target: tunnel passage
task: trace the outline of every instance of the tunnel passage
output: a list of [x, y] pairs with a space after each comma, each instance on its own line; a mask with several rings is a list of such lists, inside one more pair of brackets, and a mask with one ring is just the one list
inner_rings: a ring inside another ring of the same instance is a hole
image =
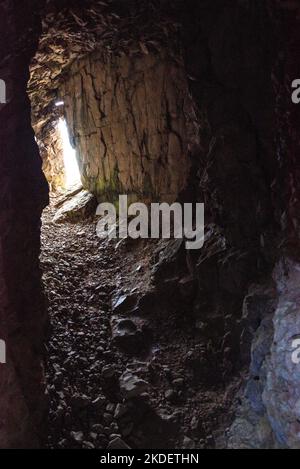
[[[294, 176], [292, 150], [282, 144], [294, 125], [281, 119], [289, 105], [284, 99], [285, 84], [280, 82], [283, 68], [278, 58], [287, 53], [285, 31], [281, 29], [284, 12], [268, 2], [187, 2], [133, 1], [98, 1], [32, 2], [28, 0], [20, 11], [13, 0], [1, 5], [1, 32], [5, 27], [11, 55], [1, 46], [1, 78], [7, 79], [9, 102], [1, 111], [1, 190], [0, 313], [2, 338], [6, 340], [8, 361], [0, 377], [1, 447], [109, 447], [113, 444], [134, 447], [198, 447], [298, 445], [293, 425], [283, 437], [281, 425], [291, 414], [273, 404], [279, 396], [276, 369], [277, 351], [272, 348], [272, 320], [279, 294], [270, 276], [276, 260], [288, 253], [296, 263], [297, 221]], [[42, 261], [52, 334], [46, 349], [46, 373], [49, 402], [44, 399], [42, 351], [47, 325], [38, 265], [40, 214], [47, 201], [47, 190], [30, 122], [30, 111], [25, 89], [27, 81], [32, 110], [32, 123], [52, 195], [65, 184], [62, 142], [56, 126], [65, 117], [81, 174], [83, 187], [99, 200], [114, 200], [122, 190], [136, 200], [199, 200], [207, 205], [206, 247], [196, 254], [187, 253], [180, 243], [141, 243], [136, 246], [99, 244], [93, 220], [55, 226], [52, 222], [56, 209], [52, 202], [44, 215]], [[251, 364], [249, 380], [241, 382], [240, 373], [248, 370], [253, 349], [255, 363], [266, 360], [255, 347], [262, 331], [266, 351], [272, 353], [270, 380]], [[231, 408], [239, 386], [246, 387], [244, 408]], [[42, 443], [39, 437], [47, 405], [50, 410], [50, 426]], [[287, 263], [291, 278], [286, 287], [284, 301], [293, 289], [296, 268]], [[290, 212], [286, 213], [281, 191], [289, 201]], [[277, 283], [284, 275], [286, 268], [276, 270]], [[29, 18], [30, 5], [39, 15]], [[293, 240], [291, 244], [289, 227], [293, 226]], [[157, 443], [157, 427], [163, 430]], [[236, 412], [239, 418], [229, 427]]]

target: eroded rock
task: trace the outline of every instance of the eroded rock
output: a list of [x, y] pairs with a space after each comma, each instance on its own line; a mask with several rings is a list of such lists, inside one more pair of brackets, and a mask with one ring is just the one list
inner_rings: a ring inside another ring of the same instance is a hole
[[127, 450], [131, 448], [120, 438], [115, 438], [114, 440], [109, 443], [108, 448], [110, 450]]
[[148, 348], [151, 341], [151, 330], [147, 322], [143, 319], [135, 317], [130, 318], [122, 318], [114, 316], [111, 321], [112, 335], [113, 341], [116, 346], [130, 354], [138, 354]]
[[81, 191], [72, 198], [63, 204], [61, 208], [58, 210], [53, 219], [53, 223], [66, 223], [64, 222], [74, 223], [85, 219], [95, 214], [97, 203], [95, 196], [87, 191]]
[[130, 399], [138, 397], [147, 392], [149, 385], [145, 380], [141, 379], [127, 370], [120, 378], [120, 387], [121, 391], [126, 399]]
[[267, 376], [265, 388], [263, 394], [263, 400], [270, 423], [278, 442], [292, 449], [300, 449], [300, 364], [293, 361], [293, 340], [300, 337], [300, 318], [299, 314], [300, 302], [300, 294], [299, 290], [300, 280], [300, 265], [289, 259], [283, 259], [277, 266], [274, 275], [277, 285], [279, 297], [273, 320], [274, 334], [270, 357], [266, 364], [267, 370]]

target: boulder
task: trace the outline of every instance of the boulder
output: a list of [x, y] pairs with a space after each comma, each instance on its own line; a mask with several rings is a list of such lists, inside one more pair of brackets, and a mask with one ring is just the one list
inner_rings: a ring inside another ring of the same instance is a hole
[[95, 196], [87, 191], [82, 190], [64, 203], [61, 207], [57, 212], [53, 219], [53, 223], [67, 223], [65, 222], [74, 223], [83, 220], [93, 215], [94, 215], [97, 205], [97, 201]]
[[118, 437], [109, 443], [108, 448], [110, 450], [127, 450], [131, 448], [120, 438]]
[[135, 317], [133, 318], [122, 318], [113, 316], [111, 321], [112, 335], [113, 341], [116, 346], [126, 352], [130, 354], [137, 354], [144, 350], [148, 347], [151, 342], [152, 333], [146, 321], [143, 319]]
[[115, 313], [125, 313], [130, 311], [133, 310], [137, 303], [137, 299], [135, 295], [121, 295], [114, 301], [112, 305], [113, 311]]
[[121, 391], [126, 399], [130, 399], [138, 397], [147, 392], [149, 385], [146, 381], [141, 379], [137, 376], [133, 374], [129, 371], [127, 371], [121, 376], [120, 381], [120, 387]]

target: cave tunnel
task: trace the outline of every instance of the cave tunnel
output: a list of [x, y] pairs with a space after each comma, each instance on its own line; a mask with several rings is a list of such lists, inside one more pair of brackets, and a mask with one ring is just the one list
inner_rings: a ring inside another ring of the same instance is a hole
[[[300, 448], [299, 407], [300, 326], [299, 261], [299, 110], [291, 98], [293, 81], [299, 77], [300, 11], [299, 3], [273, 0], [138, 0], [4, 0], [0, 2], [0, 124], [0, 448], [133, 450], [138, 449], [273, 449]], [[121, 230], [121, 195], [126, 196], [126, 203], [149, 209], [153, 205], [205, 204], [205, 237], [200, 249], [187, 249], [186, 236], [131, 236], [111, 237], [99, 236], [99, 204], [110, 204], [117, 214], [112, 230]]]

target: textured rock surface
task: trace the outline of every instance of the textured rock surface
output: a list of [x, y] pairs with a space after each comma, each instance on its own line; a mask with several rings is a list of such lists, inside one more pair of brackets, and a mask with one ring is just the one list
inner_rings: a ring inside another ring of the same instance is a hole
[[[300, 337], [300, 326], [299, 309], [300, 297], [299, 293], [300, 265], [289, 259], [282, 259], [277, 265], [273, 274], [276, 285], [276, 296], [270, 289], [262, 290], [260, 295], [254, 294], [251, 310], [253, 316], [260, 315], [260, 324], [255, 333], [252, 340], [250, 373], [243, 398], [243, 403], [232, 426], [228, 436], [228, 444], [230, 448], [285, 448], [296, 449], [300, 447], [299, 419], [299, 407], [300, 397], [299, 386], [300, 382], [299, 363], [293, 362], [293, 353], [296, 349], [292, 342]], [[260, 307], [264, 302], [265, 308]]]
[[0, 107], [0, 299], [0, 337], [6, 341], [7, 349], [7, 364], [0, 365], [0, 448], [26, 448], [38, 446], [41, 435], [41, 423], [44, 418], [43, 376], [42, 359], [46, 318], [41, 290], [40, 274], [38, 261], [40, 242], [40, 218], [41, 212], [47, 201], [47, 186], [41, 171], [41, 163], [30, 122], [30, 107], [26, 92], [26, 87], [29, 76], [29, 63], [37, 46], [38, 30], [38, 22], [32, 12], [37, 6], [37, 2], [22, 2], [6, 1], [0, 3], [0, 29], [1, 33], [0, 52], [0, 77], [6, 81], [8, 96], [8, 103]]
[[179, 0], [175, 2], [159, 2], [152, 0], [128, 0], [121, 2], [114, 0], [97, 1], [91, 0], [53, 0], [45, 2], [42, 1], [35, 5], [35, 10], [40, 12], [43, 19], [41, 36], [37, 53], [32, 61], [30, 71], [29, 93], [33, 106], [33, 125], [39, 124], [39, 131], [47, 133], [48, 127], [52, 128], [52, 123], [61, 113], [55, 106], [59, 86], [61, 81], [61, 77], [74, 60], [82, 57], [96, 49], [100, 49], [110, 54], [130, 54], [156, 52], [166, 45], [174, 44], [174, 50], [178, 44], [178, 34], [179, 26], [174, 15], [177, 8], [184, 7], [185, 0]]
[[139, 396], [146, 392], [147, 392], [149, 384], [145, 381], [139, 378], [133, 374], [129, 371], [127, 371], [121, 376], [120, 381], [120, 388], [123, 395], [126, 400], [138, 397]]
[[238, 410], [234, 421], [227, 436], [228, 440], [228, 447], [235, 449], [244, 448], [262, 449], [275, 448], [278, 444], [272, 430], [263, 399], [263, 393], [266, 385], [268, 369], [267, 364], [270, 356], [274, 333], [273, 322], [273, 317], [276, 307], [277, 297], [275, 285], [267, 286], [253, 286], [250, 290], [244, 301], [243, 326], [244, 324], [243, 341], [247, 336], [248, 340], [246, 348], [251, 350], [250, 365], [250, 369], [245, 388], [242, 394], [242, 404]]
[[85, 219], [95, 214], [97, 203], [95, 196], [87, 191], [82, 190], [64, 203], [59, 209], [56, 213], [53, 219], [53, 223], [60, 223], [69, 222], [74, 223]]
[[[45, 161], [49, 151], [50, 164], [44, 163], [46, 174], [51, 185], [53, 178], [53, 173], [51, 168], [55, 169], [52, 158], [52, 148], [48, 143], [53, 135], [55, 124], [62, 114], [61, 108], [57, 108], [55, 104], [62, 78], [69, 68], [71, 64], [95, 50], [100, 50], [105, 54], [117, 56], [156, 53], [174, 43], [174, 50], [178, 49], [178, 25], [173, 17], [174, 11], [183, 4], [183, 0], [167, 3], [150, 0], [127, 0], [123, 2], [112, 0], [99, 1], [89, 0], [52, 0], [47, 2], [42, 1], [35, 5], [35, 10], [40, 13], [43, 19], [42, 24], [42, 30], [38, 50], [31, 63], [28, 90], [32, 105], [32, 122], [39, 142], [44, 142], [46, 148], [41, 144], [43, 160]], [[54, 181], [56, 185], [61, 181]]]
[[300, 449], [300, 364], [293, 361], [293, 353], [295, 349], [292, 342], [300, 337], [300, 294], [299, 290], [300, 278], [300, 265], [290, 260], [282, 260], [275, 270], [274, 276], [277, 284], [279, 299], [273, 320], [274, 326], [274, 337], [271, 349], [271, 356], [267, 363], [267, 377], [263, 397], [268, 417], [277, 440], [281, 444], [289, 448], [296, 449]]
[[[46, 177], [50, 187], [50, 191], [55, 191], [58, 189], [63, 189], [65, 186], [65, 172], [63, 154], [63, 143], [58, 128], [54, 125], [47, 133], [43, 135], [43, 139], [37, 141], [42, 159], [43, 165], [43, 171]], [[39, 136], [39, 132], [37, 128], [34, 128], [35, 132], [37, 136]]]
[[122, 193], [132, 194], [149, 200], [154, 199], [174, 201], [186, 185], [190, 170], [189, 139], [191, 132], [190, 126], [193, 118], [193, 109], [187, 87], [184, 69], [179, 63], [164, 55], [145, 54], [134, 57], [104, 57], [99, 53], [94, 53], [87, 58], [73, 64], [60, 90], [61, 96], [65, 102], [67, 120], [73, 141], [77, 151], [84, 187], [97, 195], [113, 198]]

